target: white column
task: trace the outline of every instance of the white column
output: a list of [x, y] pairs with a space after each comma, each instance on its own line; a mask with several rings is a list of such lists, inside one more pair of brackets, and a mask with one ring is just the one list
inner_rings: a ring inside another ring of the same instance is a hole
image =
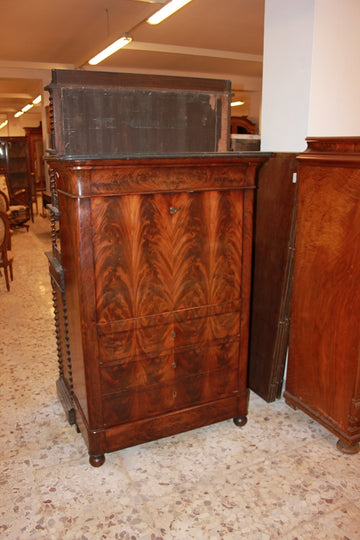
[[305, 138], [309, 136], [360, 136], [360, 0], [265, 0], [264, 43], [264, 59], [262, 97], [261, 132], [261, 147], [262, 151], [301, 152], [306, 148]]
[[265, 0], [264, 41], [262, 98], [261, 129], [261, 147], [263, 151], [295, 152], [303, 151], [306, 147], [305, 138], [308, 132], [309, 96], [310, 88], [313, 36], [314, 6], [316, 0]]
[[314, 24], [314, 30], [312, 72], [310, 94], [309, 119], [308, 135], [313, 136], [360, 136], [360, 0], [316, 0]]

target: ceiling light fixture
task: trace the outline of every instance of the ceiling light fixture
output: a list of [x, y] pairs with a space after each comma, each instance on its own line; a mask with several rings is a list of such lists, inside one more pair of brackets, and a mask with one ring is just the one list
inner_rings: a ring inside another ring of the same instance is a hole
[[119, 39], [106, 48], [91, 59], [87, 62], [91, 65], [97, 65], [105, 59], [130, 43], [132, 40], [131, 36], [125, 35]]
[[239, 106], [244, 105], [245, 102], [243, 101], [235, 101], [231, 103], [231, 107]]
[[21, 109], [22, 112], [24, 113], [30, 110], [33, 106], [32, 102], [31, 104], [28, 104]]
[[150, 24], [154, 25], [158, 24], [189, 3], [192, 0], [172, 0], [162, 8], [153, 14], [147, 21]]
[[163, 4], [168, 0], [136, 0], [134, 1], [149, 3], [154, 3]]
[[4, 128], [7, 124], [8, 126], [8, 120], [3, 121], [0, 125], [0, 129]]
[[39, 95], [30, 103], [25, 106], [20, 110], [13, 115], [15, 116], [13, 117], [18, 118], [28, 111], [36, 105], [38, 105], [41, 103], [42, 99], [41, 95]]

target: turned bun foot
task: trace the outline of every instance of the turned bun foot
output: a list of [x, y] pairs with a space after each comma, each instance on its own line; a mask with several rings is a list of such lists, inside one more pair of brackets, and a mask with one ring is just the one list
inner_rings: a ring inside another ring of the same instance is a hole
[[233, 420], [236, 426], [240, 427], [244, 426], [247, 422], [247, 417], [245, 416], [243, 417], [235, 417]]
[[343, 453], [348, 454], [355, 454], [359, 452], [360, 450], [360, 443], [348, 444], [339, 439], [336, 445], [338, 449], [339, 450]]
[[105, 462], [105, 458], [104, 454], [99, 454], [101, 455], [90, 455], [89, 460], [90, 464], [94, 467], [100, 467]]

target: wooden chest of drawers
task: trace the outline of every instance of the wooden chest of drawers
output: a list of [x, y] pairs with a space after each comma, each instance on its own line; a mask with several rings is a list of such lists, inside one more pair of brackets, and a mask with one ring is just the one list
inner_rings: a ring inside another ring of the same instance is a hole
[[238, 154], [230, 153], [114, 159], [54, 158], [49, 159], [60, 222], [60, 240], [54, 235], [52, 253], [49, 257], [55, 302], [60, 373], [58, 391], [71, 423], [76, 423], [88, 446], [91, 465], [98, 466], [104, 463], [104, 453], [233, 417], [239, 425], [245, 424], [248, 404], [247, 373], [253, 213], [253, 200], [256, 172], [266, 157], [260, 153]]

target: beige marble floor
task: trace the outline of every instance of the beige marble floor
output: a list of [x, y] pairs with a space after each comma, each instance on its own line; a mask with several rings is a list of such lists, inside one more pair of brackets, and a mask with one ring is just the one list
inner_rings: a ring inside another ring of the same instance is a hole
[[1, 466], [0, 537], [10, 539], [82, 540], [119, 539], [129, 540], [188, 539], [265, 540], [360, 539], [360, 454], [345, 457], [335, 449], [336, 438], [301, 412], [292, 410], [281, 400], [269, 405], [252, 393], [250, 402], [249, 421], [245, 427], [237, 428], [231, 420], [168, 438], [109, 454], [104, 465], [98, 469], [90, 467], [84, 442], [74, 428], [68, 425], [56, 396], [57, 361], [50, 289], [45, 251], [50, 247], [49, 222], [39, 215], [28, 233], [19, 230], [13, 234], [14, 270], [15, 279], [8, 294], [3, 275], [0, 279], [0, 363], [1, 421], [0, 462]]

